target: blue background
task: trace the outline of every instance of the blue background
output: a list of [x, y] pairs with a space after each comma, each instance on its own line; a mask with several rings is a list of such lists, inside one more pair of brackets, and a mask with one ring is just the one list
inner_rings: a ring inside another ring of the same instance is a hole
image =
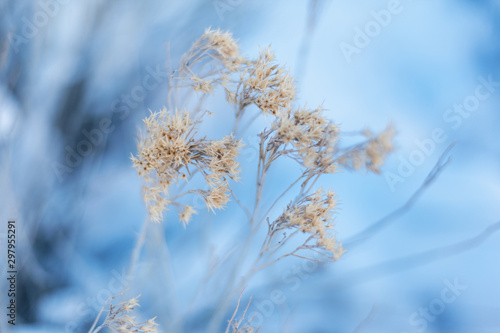
[[[0, 2], [0, 186], [2, 222], [14, 217], [18, 222], [18, 307], [16, 332], [86, 332], [103, 301], [116, 289], [127, 286], [132, 296], [141, 293], [141, 319], [156, 316], [162, 330], [168, 332], [183, 327], [185, 332], [204, 332], [215, 294], [222, 286], [213, 281], [192, 309], [189, 302], [206, 269], [208, 252], [222, 260], [248, 229], [236, 205], [214, 215], [202, 210], [185, 230], [174, 213], [167, 213], [165, 224], [154, 227], [149, 236], [133, 286], [128, 286], [122, 275], [146, 213], [140, 194], [141, 183], [130, 163], [142, 117], [165, 106], [168, 85], [165, 76], [168, 41], [172, 66], [209, 25], [231, 31], [246, 56], [255, 57], [260, 47], [271, 45], [279, 62], [287, 66], [297, 79], [300, 105], [323, 105], [327, 116], [349, 132], [369, 127], [380, 132], [389, 121], [397, 128], [396, 149], [378, 175], [347, 171], [323, 178], [321, 185], [335, 190], [340, 202], [336, 222], [337, 238], [345, 241], [348, 252], [336, 264], [308, 265], [297, 259], [286, 260], [256, 275], [247, 287], [243, 300], [254, 297], [248, 311], [263, 322], [262, 332], [500, 332], [500, 280], [498, 223], [500, 216], [499, 86], [456, 126], [445, 118], [448, 111], [474, 94], [482, 78], [500, 82], [500, 1], [401, 1], [385, 26], [376, 25], [366, 45], [356, 45], [356, 34], [374, 25], [376, 14], [389, 8], [391, 1], [192, 1], [113, 1], [44, 0]], [[411, 207], [363, 242], [349, 249], [349, 238], [403, 205], [417, 190], [449, 144], [456, 141], [449, 164]], [[64, 163], [67, 152], [86, 138], [81, 131], [99, 128], [102, 119], [109, 119], [114, 129], [70, 172], [62, 173], [53, 166]], [[232, 129], [231, 111], [219, 93], [205, 107], [215, 113], [203, 131], [216, 139]], [[298, 170], [283, 162], [271, 171], [264, 199], [269, 201]], [[255, 133], [267, 123], [263, 118], [242, 134], [246, 143], [245, 162], [256, 161]], [[157, 72], [157, 84], [140, 99], [127, 104], [127, 98], [151, 72]], [[444, 289], [455, 280], [468, 287], [450, 303], [438, 302]], [[441, 313], [427, 320], [412, 321], [418, 311], [433, 304], [446, 304]], [[235, 186], [244, 202], [252, 203], [253, 175]], [[420, 153], [419, 142], [429, 142], [435, 129], [441, 129], [447, 139], [433, 143], [427, 154]], [[397, 168], [418, 155], [424, 157], [404, 177]], [[281, 305], [268, 306], [273, 290], [281, 290], [287, 299]], [[350, 44], [359, 52], [346, 57], [341, 47]], [[387, 178], [389, 174], [401, 176], [401, 181], [391, 184]], [[0, 331], [10, 330], [4, 317], [0, 323]], [[0, 231], [2, 244], [6, 239], [6, 228]], [[0, 304], [3, 309], [8, 297], [2, 294]], [[249, 175], [256, 170], [244, 167]]]

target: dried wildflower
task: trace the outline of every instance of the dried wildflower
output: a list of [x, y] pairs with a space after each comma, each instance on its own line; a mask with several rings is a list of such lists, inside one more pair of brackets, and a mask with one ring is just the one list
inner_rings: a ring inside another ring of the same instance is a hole
[[[334, 238], [335, 195], [330, 191], [311, 191], [320, 175], [336, 172], [337, 164], [356, 169], [364, 167], [377, 173], [386, 156], [392, 149], [393, 128], [389, 128], [378, 136], [365, 132], [366, 141], [348, 149], [338, 148], [339, 128], [324, 116], [322, 108], [311, 109], [295, 106], [296, 88], [294, 80], [286, 68], [278, 64], [269, 48], [262, 50], [256, 60], [250, 60], [241, 56], [236, 42], [230, 33], [219, 30], [207, 29], [182, 58], [178, 69], [170, 73], [167, 100], [170, 109], [153, 113], [144, 120], [145, 131], [138, 144], [138, 154], [132, 157], [133, 164], [144, 181], [143, 192], [151, 219], [156, 222], [162, 221], [164, 211], [173, 205], [179, 212], [179, 220], [186, 226], [196, 212], [193, 207], [179, 201], [186, 194], [202, 195], [208, 210], [225, 208], [231, 194], [245, 212], [252, 227], [242, 251], [242, 257], [238, 262], [246, 262], [246, 250], [264, 221], [268, 222], [268, 230], [259, 254], [244, 277], [243, 282], [256, 272], [288, 256], [317, 260], [298, 251], [309, 250], [324, 256], [328, 260], [337, 260], [344, 252], [343, 245]], [[240, 170], [237, 160], [243, 142], [234, 138], [247, 107], [252, 105], [260, 109], [249, 123], [263, 115], [272, 115], [271, 124], [260, 133], [257, 173], [257, 187], [253, 212], [238, 199], [229, 186], [229, 180], [238, 180]], [[197, 128], [204, 114], [199, 115], [206, 97], [220, 87], [224, 88], [227, 100], [235, 109], [236, 117], [232, 134], [217, 141], [197, 137]], [[266, 176], [273, 162], [283, 155], [300, 163], [302, 174], [270, 204], [261, 202]], [[126, 314], [138, 306], [136, 298], [115, 307], [110, 306], [110, 314], [105, 322], [106, 326], [120, 332], [138, 332], [155, 331], [157, 326], [153, 319], [140, 324]], [[210, 331], [218, 331], [217, 326], [226, 313], [228, 301], [234, 293], [235, 276], [239, 276], [239, 266], [236, 265], [230, 275], [227, 292], [211, 319]], [[269, 215], [287, 192], [297, 188], [301, 184], [295, 200], [287, 206], [279, 217], [270, 224]], [[253, 328], [244, 319], [248, 305], [239, 321], [235, 319], [240, 300], [225, 332], [254, 332]], [[195, 175], [203, 177], [208, 189], [192, 188], [186, 191], [183, 186]], [[280, 256], [274, 255], [290, 248], [289, 240], [300, 234], [306, 240], [292, 251]], [[191, 112], [170, 111], [172, 105], [179, 107], [183, 106]], [[138, 243], [134, 253], [138, 254], [143, 243]], [[192, 99], [193, 91], [197, 92], [197, 99]], [[269, 209], [262, 215], [262, 208]], [[172, 193], [173, 189], [183, 193]]]
[[196, 91], [207, 93], [212, 93], [214, 89], [213, 81], [209, 80], [204, 80], [195, 76], [191, 76], [190, 79], [192, 82], [193, 89]]
[[[179, 68], [176, 72], [175, 78], [185, 83], [196, 91], [208, 93], [212, 92], [216, 84], [226, 85], [228, 82], [228, 75], [239, 70], [241, 65], [247, 61], [239, 55], [239, 49], [237, 43], [229, 32], [223, 32], [219, 29], [215, 30], [208, 28], [202, 36], [193, 44], [188, 52], [182, 57]], [[198, 74], [194, 75], [195, 71]]]
[[185, 225], [187, 225], [190, 221], [193, 214], [196, 214], [196, 210], [192, 207], [188, 205], [186, 205], [183, 210], [179, 217], [181, 221]]
[[[336, 202], [334, 193], [330, 191], [325, 192], [320, 188], [318, 191], [301, 199], [297, 202], [293, 204], [289, 204], [280, 217], [273, 223], [272, 230], [273, 233], [286, 229], [296, 229], [304, 233], [310, 234], [310, 236], [304, 245], [298, 249], [308, 249], [319, 248], [324, 249], [332, 253], [332, 259], [337, 260], [344, 252], [341, 243], [337, 242], [333, 235], [331, 234], [334, 226], [333, 217], [336, 207]], [[316, 243], [312, 245], [308, 243], [312, 239], [316, 239]]]
[[228, 321], [228, 325], [224, 333], [229, 333], [230, 327], [232, 333], [252, 333], [257, 332], [250, 324], [254, 317], [250, 318], [249, 320], [245, 320], [245, 317], [251, 302], [252, 298], [251, 296], [246, 307], [238, 320], [235, 318], [238, 312], [241, 300], [242, 294], [243, 296], [244, 288], [240, 294], [236, 307], [230, 320]]
[[208, 27], [197, 43], [203, 46], [197, 46], [199, 47], [214, 50], [218, 57], [222, 60], [233, 59], [238, 58], [239, 54], [238, 46], [236, 42], [232, 37], [232, 34], [228, 32], [222, 32], [220, 29], [214, 30]]
[[128, 302], [124, 303], [123, 307], [124, 311], [128, 313], [129, 312], [133, 310], [136, 306], [139, 306], [138, 302], [138, 298], [139, 296], [136, 297], [131, 299]]
[[326, 119], [322, 114], [322, 107], [313, 110], [309, 110], [305, 108], [283, 113], [272, 126], [276, 129], [276, 135], [273, 141], [282, 142], [286, 145], [290, 143], [293, 149], [287, 149], [287, 153], [307, 167], [311, 169], [321, 169], [321, 173], [333, 173], [335, 170], [335, 165], [333, 159], [333, 151], [338, 138], [338, 127]]
[[338, 129], [336, 125], [329, 121], [323, 116], [321, 106], [313, 110], [305, 108], [295, 110], [287, 109], [280, 113], [273, 123], [270, 129], [264, 131], [260, 134], [261, 140], [261, 164], [264, 172], [270, 163], [280, 156], [286, 156], [295, 160], [307, 168], [308, 177], [306, 181], [315, 176], [322, 174], [332, 173], [336, 171], [336, 164], [334, 158], [336, 144], [338, 137]]
[[238, 164], [233, 162], [237, 159], [242, 144], [241, 141], [235, 141], [232, 136], [227, 136], [218, 141], [211, 141], [206, 150], [207, 155], [210, 157], [209, 166], [209, 170], [213, 173], [207, 177], [210, 179], [220, 179], [225, 174], [231, 174], [234, 180], [240, 172]]
[[155, 321], [156, 317], [144, 322], [137, 322], [135, 317], [127, 315], [128, 313], [138, 306], [138, 297], [133, 298], [126, 302], [122, 302], [115, 305], [111, 304], [109, 306], [109, 310], [108, 314], [101, 325], [94, 330], [94, 329], [104, 308], [108, 302], [118, 296], [118, 295], [112, 297], [104, 304], [103, 308], [96, 319], [90, 331], [90, 332], [95, 333], [99, 332], [102, 328], [106, 327], [118, 333], [154, 333], [158, 332], [158, 325]]
[[296, 91], [296, 87], [293, 79], [286, 69], [277, 65], [274, 61], [274, 57], [269, 48], [264, 51], [261, 51], [258, 59], [250, 64], [241, 75], [240, 83], [238, 84], [238, 88], [235, 94], [240, 98], [236, 98], [230, 95], [230, 100], [238, 100], [238, 109], [242, 110], [247, 106], [253, 103], [262, 110], [263, 114], [270, 114], [277, 115], [281, 109], [289, 108], [292, 102], [295, 98]]
[[213, 211], [215, 209], [224, 209], [225, 205], [229, 200], [228, 185], [224, 183], [213, 188], [209, 191], [204, 191], [203, 194], [207, 207], [208, 208]]
[[380, 171], [380, 166], [382, 166], [387, 155], [394, 149], [392, 141], [395, 134], [396, 133], [393, 127], [389, 125], [384, 131], [377, 136], [367, 130], [362, 134], [368, 139], [364, 142], [350, 149], [339, 157], [338, 162], [343, 166], [352, 169], [359, 169], [363, 167], [378, 174]]
[[[152, 220], [158, 222], [162, 220], [164, 211], [171, 202], [168, 198], [169, 187], [181, 180], [185, 181], [193, 168], [201, 172], [212, 191], [193, 190], [189, 193], [198, 193], [204, 196], [208, 209], [222, 208], [229, 199], [227, 192], [229, 179], [236, 179], [239, 172], [239, 166], [237, 158], [241, 143], [228, 136], [220, 140], [195, 139], [196, 127], [201, 118], [193, 120], [187, 112], [180, 112], [170, 113], [165, 109], [159, 112], [153, 113], [144, 120], [146, 128], [145, 134], [138, 143], [138, 156], [132, 156], [133, 165], [144, 180], [144, 197]], [[193, 210], [189, 209], [181, 214], [181, 219], [184, 223], [188, 222]]]

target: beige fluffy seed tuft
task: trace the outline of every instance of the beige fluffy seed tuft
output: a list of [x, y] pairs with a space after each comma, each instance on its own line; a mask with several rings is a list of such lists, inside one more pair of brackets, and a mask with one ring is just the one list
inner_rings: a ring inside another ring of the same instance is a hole
[[[169, 188], [180, 181], [187, 181], [188, 175], [195, 170], [200, 171], [211, 191], [193, 190], [189, 193], [197, 193], [202, 195], [210, 210], [223, 208], [229, 199], [228, 193], [229, 189], [228, 179], [237, 180], [240, 172], [237, 160], [242, 143], [231, 136], [227, 136], [220, 140], [209, 140], [205, 138], [196, 139], [197, 125], [202, 119], [192, 119], [189, 113], [176, 111], [172, 113], [164, 109], [159, 112], [153, 113], [144, 120], [146, 129], [145, 134], [138, 143], [138, 156], [132, 156], [133, 165], [144, 180], [144, 197], [151, 219], [155, 222], [160, 222], [163, 218], [163, 213], [171, 202], [169, 198]], [[191, 208], [187, 208], [181, 214], [180, 218], [183, 223], [187, 224], [195, 210]]]

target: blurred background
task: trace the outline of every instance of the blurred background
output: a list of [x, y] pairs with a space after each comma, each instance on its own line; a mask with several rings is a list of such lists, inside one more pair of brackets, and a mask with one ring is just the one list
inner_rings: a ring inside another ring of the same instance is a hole
[[[249, 283], [242, 299], [246, 303], [253, 296], [248, 312], [262, 327], [262, 332], [500, 332], [500, 230], [500, 149], [498, 132], [500, 124], [500, 0], [285, 1], [213, 0], [200, 1], [4, 0], [0, 2], [0, 183], [1, 248], [6, 249], [7, 219], [17, 220], [17, 325], [11, 328], [2, 312], [0, 332], [87, 332], [104, 301], [127, 287], [133, 297], [141, 293], [139, 318], [157, 317], [162, 332], [205, 332], [213, 310], [213, 298], [224, 286], [209, 278], [205, 292], [195, 293], [204, 279], [211, 276], [208, 258], [230, 258], [232, 244], [248, 230], [234, 204], [213, 216], [194, 201], [199, 213], [185, 230], [175, 214], [167, 214], [165, 223], [150, 230], [136, 275], [125, 274], [132, 251], [146, 214], [140, 191], [141, 182], [131, 165], [130, 154], [136, 152], [136, 137], [142, 118], [166, 105], [168, 53], [174, 69], [184, 51], [209, 27], [232, 31], [245, 55], [255, 58], [260, 47], [271, 45], [279, 62], [287, 66], [297, 79], [300, 104], [323, 105], [328, 116], [346, 132], [369, 128], [380, 132], [389, 121], [397, 128], [396, 149], [379, 174], [344, 172], [322, 178], [322, 187], [332, 187], [339, 197], [340, 210], [336, 220], [337, 236], [349, 251], [335, 264], [312, 264], [290, 258], [260, 273]], [[216, 137], [232, 128], [231, 112], [219, 93], [205, 105], [215, 115], [203, 131]], [[284, 165], [272, 171], [267, 192], [271, 197], [298, 170]], [[241, 135], [246, 140], [244, 163], [257, 160], [255, 133], [266, 124], [264, 120]], [[448, 164], [429, 182], [424, 182], [446, 148], [455, 141]], [[256, 186], [244, 181], [235, 186], [248, 201]], [[286, 299], [277, 305], [272, 295], [278, 289]], [[2, 290], [0, 307], [4, 310], [9, 299]], [[0, 261], [5, 269], [7, 256], [2, 252]], [[6, 291], [7, 283], [2, 274], [0, 285]]]

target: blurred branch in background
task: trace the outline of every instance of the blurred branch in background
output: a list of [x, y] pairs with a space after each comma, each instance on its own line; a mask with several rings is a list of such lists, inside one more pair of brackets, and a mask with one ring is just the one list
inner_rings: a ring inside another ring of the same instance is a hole
[[397, 218], [407, 213], [415, 204], [425, 191], [438, 177], [451, 160], [452, 159], [448, 155], [455, 144], [454, 142], [448, 146], [442, 154], [433, 168], [429, 173], [421, 185], [408, 200], [401, 207], [390, 213], [378, 221], [373, 223], [361, 231], [347, 239], [344, 243], [347, 249], [355, 248], [373, 237], [391, 224], [395, 222]]
[[360, 283], [364, 283], [387, 275], [418, 267], [438, 261], [467, 252], [478, 247], [500, 230], [500, 220], [490, 225], [476, 236], [445, 246], [436, 248], [396, 259], [390, 260], [377, 264], [347, 272], [336, 285], [336, 289], [350, 288]]
[[370, 312], [368, 314], [364, 320], [358, 325], [354, 331], [354, 333], [368, 332], [368, 331], [364, 329], [368, 326], [373, 319], [377, 311], [377, 306], [375, 303], [371, 308]]
[[314, 34], [317, 27], [321, 18], [321, 15], [331, 3], [331, 1], [323, 0], [309, 0], [308, 5], [306, 24], [300, 46], [298, 50], [297, 59], [297, 67], [295, 73], [295, 78], [299, 80], [299, 81], [304, 79], [304, 75], [307, 69], [307, 64], [309, 59], [309, 55], [311, 50], [311, 44], [314, 40]]

